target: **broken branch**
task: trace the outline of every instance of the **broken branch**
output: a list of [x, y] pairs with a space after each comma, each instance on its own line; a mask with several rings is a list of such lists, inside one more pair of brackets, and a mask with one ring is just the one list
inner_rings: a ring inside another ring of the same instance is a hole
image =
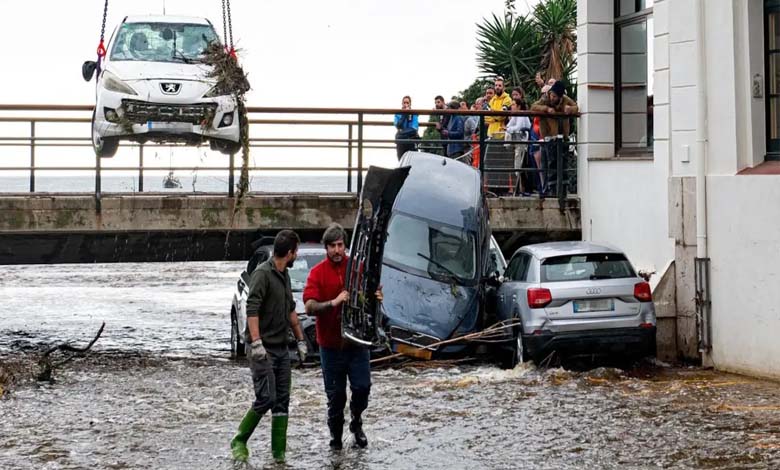
[[[39, 362], [41, 369], [37, 377], [38, 381], [51, 381], [53, 369], [69, 362], [78, 356], [83, 355], [88, 352], [101, 336], [105, 326], [104, 321], [95, 336], [85, 347], [81, 348], [74, 347], [67, 343], [64, 343], [53, 347], [44, 352]], [[74, 354], [55, 364], [51, 360], [49, 356], [57, 351], [69, 352]]]
[[[478, 341], [493, 342], [505, 332], [506, 328], [510, 328], [521, 325], [519, 320], [514, 319], [512, 320], [505, 320], [497, 323], [481, 331], [460, 336], [446, 340], [443, 340], [421, 348], [423, 350], [432, 350], [437, 347], [467, 341]], [[395, 354], [372, 360], [370, 364], [375, 364], [406, 356], [402, 353], [395, 353]]]

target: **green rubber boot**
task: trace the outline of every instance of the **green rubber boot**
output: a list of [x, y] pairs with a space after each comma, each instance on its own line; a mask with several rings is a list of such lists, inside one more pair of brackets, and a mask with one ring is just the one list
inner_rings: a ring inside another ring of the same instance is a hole
[[254, 410], [250, 408], [239, 425], [238, 432], [231, 441], [230, 445], [233, 458], [238, 461], [245, 462], [248, 460], [249, 455], [249, 451], [247, 447], [247, 442], [261, 419], [261, 415], [257, 414]]
[[288, 422], [288, 416], [285, 415], [272, 416], [271, 434], [271, 442], [273, 458], [277, 462], [285, 462], [286, 443]]

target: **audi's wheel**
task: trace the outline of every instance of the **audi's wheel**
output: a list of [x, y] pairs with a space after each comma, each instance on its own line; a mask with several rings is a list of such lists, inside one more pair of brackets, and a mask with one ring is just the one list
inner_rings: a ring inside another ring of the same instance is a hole
[[501, 368], [506, 369], [513, 369], [517, 364], [526, 362], [530, 360], [522, 335], [522, 330], [520, 327], [515, 334], [511, 346], [503, 349], [501, 351], [499, 359]]

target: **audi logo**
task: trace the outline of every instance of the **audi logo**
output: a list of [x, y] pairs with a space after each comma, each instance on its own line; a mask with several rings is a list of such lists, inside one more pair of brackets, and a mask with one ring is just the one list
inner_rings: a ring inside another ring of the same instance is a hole
[[586, 290], [586, 294], [591, 295], [596, 295], [601, 294], [602, 290], [601, 288], [589, 288]]

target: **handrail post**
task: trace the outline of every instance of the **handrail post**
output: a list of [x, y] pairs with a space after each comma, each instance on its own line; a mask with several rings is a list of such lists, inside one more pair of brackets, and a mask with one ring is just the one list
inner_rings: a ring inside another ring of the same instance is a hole
[[101, 176], [101, 159], [98, 153], [96, 151], [95, 155], [96, 159], [95, 168], [95, 188], [96, 208], [97, 212], [101, 212], [102, 208], [101, 201], [101, 191], [102, 187]]
[[228, 182], [229, 186], [228, 191], [228, 196], [232, 198], [234, 195], [234, 182], [235, 160], [234, 161], [235, 154], [230, 152], [229, 169], [229, 175]]
[[486, 153], [485, 143], [486, 139], [485, 116], [480, 114], [479, 119], [479, 158], [480, 156], [479, 165], [479, 169], [481, 181], [482, 186], [484, 187], [485, 181], [484, 170], [484, 166], [486, 158]]
[[559, 116], [558, 121], [558, 129], [559, 133], [556, 137], [556, 190], [559, 203], [559, 208], [563, 208], [566, 193], [565, 189], [564, 172], [563, 165], [564, 161], [563, 150], [563, 121]]
[[144, 181], [143, 183], [144, 175], [144, 145], [140, 143], [139, 148], [139, 192], [144, 192]]
[[35, 120], [30, 121], [31, 126], [30, 149], [30, 192], [33, 193], [35, 192], [35, 132]]
[[357, 155], [358, 163], [357, 186], [357, 191], [359, 195], [362, 191], [363, 177], [362, 173], [363, 171], [363, 129], [364, 117], [363, 113], [358, 113], [358, 144]]
[[352, 168], [353, 160], [352, 155], [353, 145], [352, 141], [353, 137], [353, 125], [349, 123], [348, 128], [348, 153], [347, 186], [347, 192], [352, 193]]

